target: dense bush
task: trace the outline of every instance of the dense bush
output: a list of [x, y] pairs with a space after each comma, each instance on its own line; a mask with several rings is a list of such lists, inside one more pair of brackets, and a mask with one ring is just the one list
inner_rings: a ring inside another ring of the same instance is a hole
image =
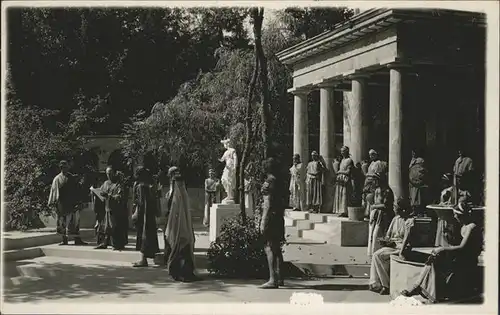
[[237, 217], [228, 219], [222, 224], [220, 236], [211, 244], [207, 254], [209, 262], [209, 272], [218, 276], [223, 276], [243, 278], [261, 278], [263, 279], [268, 277], [268, 270], [266, 256], [264, 250], [264, 243], [260, 236], [258, 228], [256, 227], [254, 218], [249, 218], [244, 225], [239, 215]]
[[[58, 172], [58, 163], [60, 159], [66, 159], [72, 162], [73, 167], [71, 171], [82, 175], [89, 174], [92, 170], [81, 160], [85, 154], [81, 148], [84, 140], [74, 135], [79, 132], [79, 121], [75, 121], [70, 125], [59, 125], [55, 117], [58, 113], [53, 110], [42, 109], [35, 106], [22, 106], [9, 80], [7, 86], [6, 144], [4, 188], [6, 205], [5, 228], [22, 230], [37, 226], [39, 214], [52, 214], [47, 204], [52, 179]], [[87, 195], [82, 192], [77, 196], [83, 199]], [[83, 184], [84, 177], [80, 176]]]

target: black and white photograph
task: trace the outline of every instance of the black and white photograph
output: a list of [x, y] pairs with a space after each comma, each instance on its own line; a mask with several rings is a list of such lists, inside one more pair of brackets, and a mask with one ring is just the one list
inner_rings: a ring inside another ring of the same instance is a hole
[[147, 2], [135, 1], [3, 1], [2, 6], [2, 262], [2, 314], [73, 314], [222, 313], [289, 314], [288, 309], [307, 314], [310, 307], [321, 307], [313, 313], [353, 312], [404, 312], [404, 308], [428, 314], [435, 307], [455, 313], [496, 314], [498, 305], [498, 73], [498, 2], [494, 1], [353, 1], [238, 2], [222, 1]]

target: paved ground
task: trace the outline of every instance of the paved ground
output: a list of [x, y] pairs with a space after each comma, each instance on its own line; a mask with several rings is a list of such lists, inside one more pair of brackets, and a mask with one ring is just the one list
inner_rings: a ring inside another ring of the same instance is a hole
[[182, 303], [186, 302], [207, 303], [236, 302], [241, 303], [266, 303], [273, 302], [288, 303], [291, 295], [295, 292], [311, 292], [321, 294], [326, 302], [389, 302], [389, 297], [372, 293], [366, 290], [367, 279], [348, 279], [344, 278], [317, 280], [289, 280], [284, 288], [273, 290], [264, 290], [256, 288], [262, 280], [226, 280], [216, 279], [206, 274], [200, 274], [202, 280], [195, 283], [178, 283], [171, 280], [165, 269], [153, 267], [136, 269], [126, 262], [111, 262], [55, 257], [42, 257], [25, 262], [24, 270], [33, 278], [24, 280], [20, 283], [6, 282], [4, 292], [4, 303], [49, 302], [104, 302], [115, 303], [124, 302], [131, 303], [144, 302], [148, 303], [168, 302]]

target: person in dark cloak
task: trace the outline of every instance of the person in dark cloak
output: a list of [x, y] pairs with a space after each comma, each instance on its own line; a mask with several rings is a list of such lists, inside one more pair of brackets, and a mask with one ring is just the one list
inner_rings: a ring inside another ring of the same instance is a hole
[[198, 280], [194, 273], [195, 268], [194, 261], [194, 248], [195, 238], [189, 206], [189, 202], [187, 190], [179, 168], [174, 166], [169, 169], [168, 173], [171, 183], [170, 190], [167, 194], [167, 209], [166, 214], [167, 220], [163, 230], [164, 231], [165, 251], [165, 263], [171, 277], [176, 281], [189, 282]]
[[157, 206], [156, 197], [156, 192], [151, 189], [151, 177], [148, 171], [143, 167], [139, 167], [136, 171], [136, 180], [137, 182], [134, 186], [134, 213], [132, 219], [134, 220], [137, 232], [137, 236], [136, 249], [140, 251], [142, 255], [141, 260], [133, 264], [134, 267], [148, 267], [147, 257], [153, 259], [159, 251], [158, 237], [156, 223]]

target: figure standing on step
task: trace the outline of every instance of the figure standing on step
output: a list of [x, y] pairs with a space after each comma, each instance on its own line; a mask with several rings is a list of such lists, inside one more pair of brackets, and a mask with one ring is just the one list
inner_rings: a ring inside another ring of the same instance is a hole
[[[107, 179], [100, 188], [102, 197], [104, 197], [104, 209], [99, 209], [105, 211], [96, 211], [96, 216], [98, 219], [98, 224], [96, 229], [97, 237], [97, 245], [96, 249], [105, 249], [110, 245], [112, 245], [114, 250], [123, 250], [127, 240], [123, 231], [128, 229], [128, 226], [124, 226], [124, 222], [123, 218], [127, 211], [126, 207], [124, 207], [124, 189], [121, 183], [119, 183], [115, 170], [109, 165], [106, 170]], [[95, 205], [99, 204], [98, 198], [94, 194], [93, 199]]]
[[49, 196], [48, 206], [54, 208], [57, 214], [57, 233], [63, 236], [60, 245], [68, 245], [68, 239], [73, 236], [74, 238], [75, 245], [87, 245], [87, 243], [82, 241], [79, 233], [80, 213], [82, 205], [79, 199], [80, 193], [80, 188], [75, 176], [69, 172], [69, 163], [63, 159], [59, 164], [60, 172], [53, 180]]
[[425, 167], [425, 163], [422, 150], [418, 149], [414, 149], [412, 152], [412, 158], [409, 167], [409, 190], [410, 204], [414, 213], [418, 216], [423, 216], [425, 213], [425, 208], [427, 204], [428, 191], [427, 178], [428, 169]]
[[133, 196], [134, 204], [134, 213], [132, 218], [136, 225], [137, 235], [136, 249], [141, 251], [142, 256], [140, 261], [133, 264], [134, 267], [144, 267], [148, 266], [147, 258], [155, 259], [155, 254], [159, 252], [158, 237], [156, 223], [157, 207], [156, 196], [156, 191], [151, 190], [151, 177], [146, 169], [142, 166], [137, 168], [136, 173], [136, 179], [137, 183], [134, 186]]
[[174, 166], [169, 169], [168, 173], [171, 183], [170, 190], [167, 194], [167, 220], [164, 229], [164, 237], [165, 247], [164, 251], [165, 263], [169, 273], [175, 281], [189, 282], [198, 279], [194, 274], [195, 267], [194, 262], [194, 250], [195, 238], [189, 206], [189, 202], [188, 195], [185, 184], [179, 169]]
[[220, 191], [220, 181], [215, 176], [215, 172], [212, 168], [209, 171], [209, 177], [205, 181], [205, 205], [204, 214], [203, 225], [207, 227], [209, 226], [210, 216], [210, 209], [214, 202], [216, 204], [216, 197]]
[[278, 180], [274, 174], [277, 168], [275, 160], [272, 157], [263, 162], [264, 171], [266, 175], [266, 179], [262, 186], [261, 192], [263, 200], [262, 207], [262, 216], [260, 224], [260, 231], [265, 243], [265, 250], [267, 258], [269, 271], [269, 281], [260, 287], [264, 289], [277, 288], [284, 285], [284, 281], [281, 273], [283, 262], [283, 255], [281, 246], [285, 240], [284, 216], [285, 206], [279, 192], [279, 185]]
[[368, 250], [367, 254], [370, 258], [373, 253], [379, 249], [380, 245], [377, 239], [385, 235], [394, 215], [393, 209], [394, 205], [394, 193], [388, 185], [387, 176], [384, 174], [375, 173], [373, 177], [378, 183], [378, 187], [375, 191], [374, 196], [374, 203], [371, 208], [369, 223], [370, 227], [369, 229]]
[[302, 204], [303, 200], [303, 194], [302, 196], [303, 188], [300, 179], [302, 166], [301, 159], [299, 154], [293, 154], [293, 165], [289, 168], [290, 174], [290, 182], [289, 189], [290, 195], [289, 206], [291, 206], [294, 211], [299, 211], [303, 209]]
[[253, 167], [253, 163], [249, 163], [244, 173], [245, 178], [244, 179], [244, 186], [245, 202], [245, 206], [248, 210], [249, 208], [250, 213], [254, 214], [256, 205], [256, 191], [255, 193], [256, 188], [255, 181], [252, 175], [251, 174]]
[[308, 163], [306, 173], [306, 203], [308, 210], [318, 214], [323, 201], [322, 195], [323, 191], [323, 176], [326, 169], [326, 164], [323, 158], [314, 150], [311, 155], [312, 161]]
[[370, 161], [371, 161], [366, 172], [363, 190], [363, 200], [365, 208], [365, 216], [368, 218], [371, 212], [370, 208], [373, 204], [374, 194], [378, 184], [374, 184], [379, 181], [374, 180], [373, 176], [378, 173], [379, 174], [387, 174], [387, 164], [379, 159], [379, 153], [373, 149], [370, 149], [369, 153]]
[[342, 159], [340, 163], [336, 178], [336, 183], [334, 197], [333, 213], [343, 217], [347, 217], [347, 210], [352, 193], [354, 185], [353, 180], [352, 171], [354, 167], [354, 163], [350, 156], [349, 149], [347, 146], [342, 146], [341, 151]]

